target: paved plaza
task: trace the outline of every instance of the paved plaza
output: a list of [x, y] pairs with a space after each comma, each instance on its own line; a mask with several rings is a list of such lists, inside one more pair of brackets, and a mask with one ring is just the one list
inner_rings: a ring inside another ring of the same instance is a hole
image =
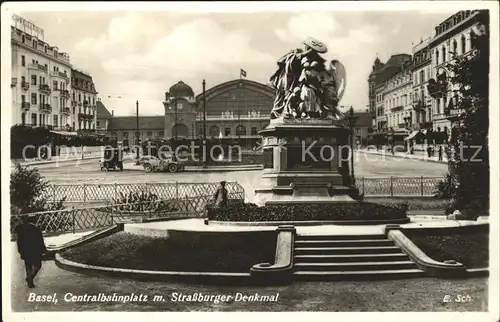
[[[127, 161], [126, 168], [123, 172], [101, 172], [97, 160], [93, 159], [77, 162], [51, 163], [37, 166], [42, 176], [53, 184], [76, 184], [91, 183], [95, 184], [118, 183], [137, 183], [190, 182], [204, 182], [235, 181], [244, 187], [247, 200], [252, 200], [255, 187], [259, 186], [261, 178], [261, 170], [255, 170], [220, 172], [151, 173], [147, 173], [139, 166], [133, 165], [132, 161]], [[443, 164], [412, 159], [396, 158], [389, 156], [385, 156], [360, 153], [355, 153], [355, 174], [357, 178], [364, 177], [368, 178], [409, 177], [443, 177], [447, 170], [447, 165]]]
[[[12, 310], [17, 311], [140, 311], [352, 311], [483, 311], [487, 310], [487, 278], [475, 278], [463, 280], [443, 280], [428, 278], [406, 280], [374, 281], [369, 283], [344, 281], [334, 282], [303, 282], [285, 286], [252, 286], [244, 287], [193, 285], [159, 282], [147, 282], [79, 274], [58, 268], [53, 261], [46, 261], [37, 278], [35, 290], [28, 289], [24, 281], [24, 266], [19, 257], [14, 242], [11, 246], [12, 288], [11, 292]], [[163, 302], [125, 303], [116, 302], [100, 303], [74, 303], [64, 301], [64, 294], [71, 293], [75, 295], [102, 293], [109, 294], [146, 294], [150, 296], [161, 295], [168, 299], [175, 292], [189, 293], [200, 292], [208, 294], [233, 294], [237, 292], [248, 294], [258, 293], [264, 295], [279, 292], [280, 299], [276, 302], [228, 302], [215, 304], [210, 302], [177, 302], [167, 301]], [[36, 303], [26, 301], [31, 291], [47, 294], [58, 293], [58, 304], [48, 303]], [[458, 294], [465, 293], [472, 295], [473, 301], [466, 303], [444, 303], [443, 299], [446, 294]], [[383, 289], [387, 291], [375, 293], [374, 289]], [[392, 303], [390, 307], [385, 303]]]

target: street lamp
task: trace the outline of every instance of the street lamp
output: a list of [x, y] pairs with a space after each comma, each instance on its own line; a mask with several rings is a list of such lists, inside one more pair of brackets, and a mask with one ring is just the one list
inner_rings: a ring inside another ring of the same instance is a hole
[[139, 122], [139, 103], [137, 99], [136, 104], [136, 165], [139, 165], [139, 150], [140, 141]]
[[202, 82], [203, 94], [203, 145], [202, 143], [203, 149], [202, 154], [204, 159], [203, 162], [203, 168], [207, 168], [207, 144], [206, 139], [207, 141], [206, 130], [206, 82], [204, 78]]
[[355, 184], [354, 167], [354, 153], [353, 149], [354, 143], [354, 128], [357, 122], [358, 117], [354, 115], [353, 107], [351, 106], [349, 110], [349, 112], [347, 118], [348, 125], [351, 130], [351, 138], [350, 142], [351, 152], [351, 180], [353, 186]]
[[[410, 135], [411, 126], [411, 122], [412, 118], [411, 116], [406, 116], [408, 117], [404, 117], [404, 120], [407, 132], [408, 132], [408, 135]], [[411, 154], [411, 144], [410, 140], [407, 140], [407, 152], [410, 152]]]

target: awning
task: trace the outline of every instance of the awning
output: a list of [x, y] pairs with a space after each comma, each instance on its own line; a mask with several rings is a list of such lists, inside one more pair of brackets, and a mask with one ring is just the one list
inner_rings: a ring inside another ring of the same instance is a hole
[[68, 136], [77, 136], [77, 133], [76, 132], [60, 131], [50, 131], [50, 132], [61, 135]]
[[403, 139], [405, 140], [410, 140], [414, 138], [420, 131], [414, 131], [407, 137]]

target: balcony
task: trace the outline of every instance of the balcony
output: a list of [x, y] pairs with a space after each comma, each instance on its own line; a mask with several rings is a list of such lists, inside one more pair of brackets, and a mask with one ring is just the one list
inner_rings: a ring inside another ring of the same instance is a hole
[[30, 109], [30, 105], [32, 105], [28, 102], [22, 102], [21, 105], [21, 109], [24, 111], [28, 111]]
[[391, 107], [391, 112], [394, 112], [399, 111], [404, 109], [403, 105], [398, 105], [400, 106], [396, 106], [392, 108]]
[[69, 116], [71, 113], [70, 109], [69, 107], [65, 107], [60, 109], [60, 114], [63, 115]]
[[85, 113], [78, 113], [78, 119], [81, 120], [92, 120], [94, 119], [94, 115]]
[[28, 64], [28, 69], [33, 69], [40, 70], [47, 73], [48, 69], [48, 67], [44, 65], [38, 64]]
[[84, 101], [83, 104], [84, 107], [89, 107], [90, 105], [88, 101]]
[[61, 97], [64, 98], [69, 99], [70, 95], [69, 91], [67, 90], [61, 90], [60, 93]]
[[17, 78], [11, 78], [11, 87], [15, 87], [17, 83]]
[[28, 90], [30, 86], [28, 82], [24, 81], [22, 81], [21, 86], [22, 89], [24, 90]]
[[71, 106], [74, 107], [78, 106], [77, 105], [77, 101], [73, 100], [71, 102]]
[[39, 109], [41, 113], [47, 113], [47, 114], [52, 112], [52, 106], [49, 104], [40, 104], [40, 105]]
[[398, 126], [398, 128], [402, 129], [406, 129], [407, 127], [407, 123], [402, 122], [404, 123], [399, 123]]
[[50, 85], [45, 84], [41, 84], [39, 87], [39, 91], [43, 94], [50, 95], [51, 91], [51, 90], [49, 86]]

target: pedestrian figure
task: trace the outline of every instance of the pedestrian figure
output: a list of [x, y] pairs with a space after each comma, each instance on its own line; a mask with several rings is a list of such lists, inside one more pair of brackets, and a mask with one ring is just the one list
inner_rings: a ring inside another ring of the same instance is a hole
[[18, 251], [25, 264], [26, 274], [26, 281], [29, 288], [35, 288], [34, 279], [41, 268], [43, 255], [47, 252], [42, 233], [40, 229], [30, 222], [32, 218], [27, 215], [21, 216], [22, 223], [18, 225], [15, 229], [17, 236], [17, 241]]
[[429, 159], [431, 157], [431, 153], [432, 147], [429, 145], [427, 148], [427, 152]]
[[438, 153], [438, 160], [441, 161], [443, 160], [443, 153], [442, 148], [443, 147], [439, 146]]
[[215, 207], [222, 208], [227, 206], [228, 200], [228, 192], [226, 188], [225, 189], [226, 182], [221, 180], [220, 185], [220, 186], [217, 190], [214, 196], [215, 203]]

